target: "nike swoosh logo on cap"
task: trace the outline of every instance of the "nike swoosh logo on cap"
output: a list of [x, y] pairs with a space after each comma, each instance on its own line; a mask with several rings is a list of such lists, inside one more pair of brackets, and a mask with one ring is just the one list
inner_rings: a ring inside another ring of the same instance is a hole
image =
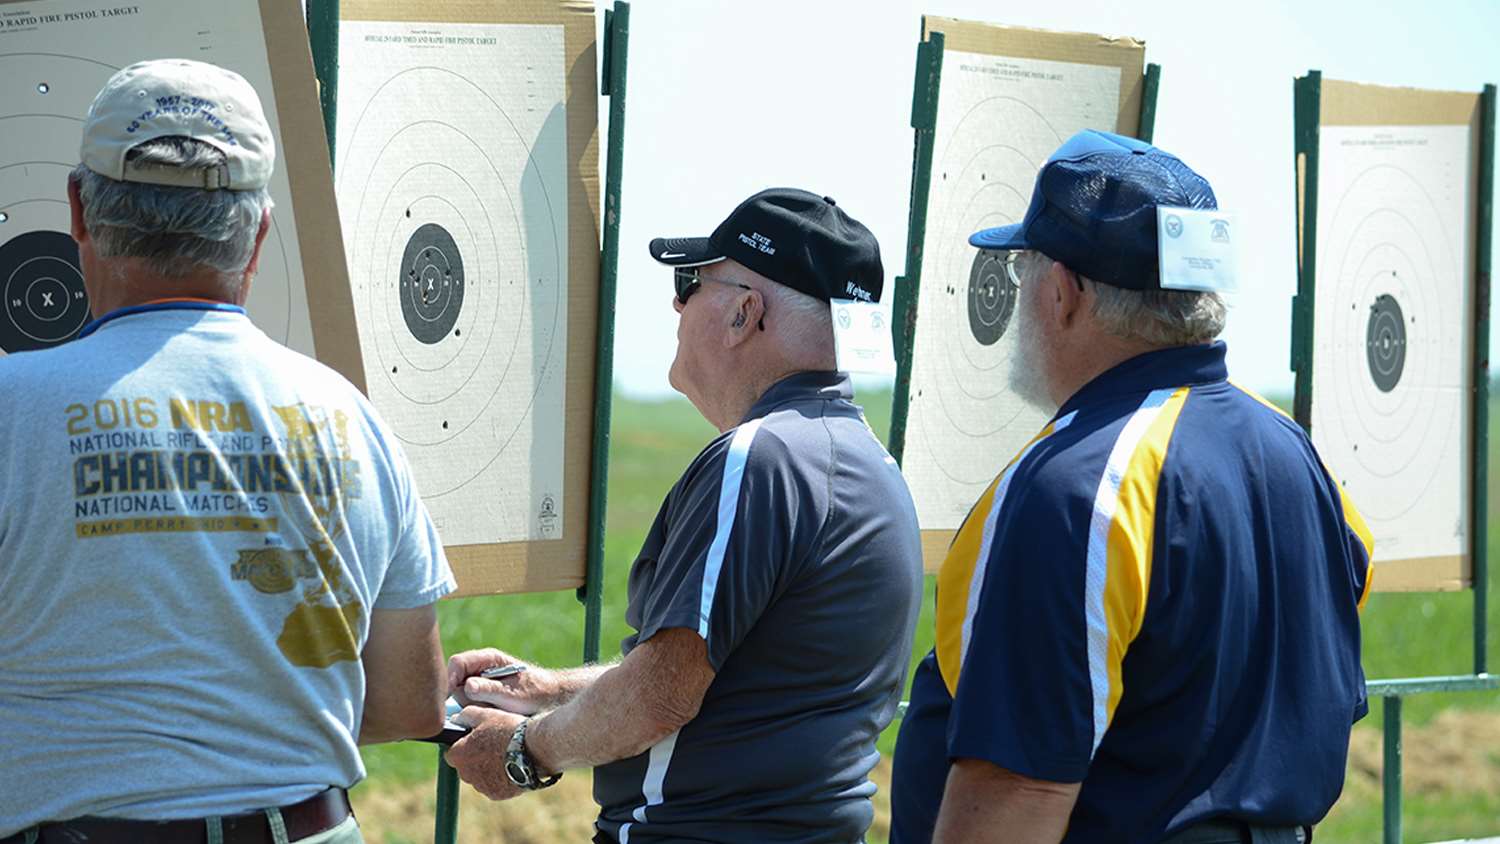
[[664, 260], [680, 257], [685, 257], [686, 253], [663, 252], [659, 257]]

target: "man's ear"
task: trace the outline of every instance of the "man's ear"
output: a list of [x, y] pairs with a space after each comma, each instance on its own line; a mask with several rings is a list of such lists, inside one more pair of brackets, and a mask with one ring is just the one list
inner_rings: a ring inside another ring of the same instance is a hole
[[256, 235], [252, 254], [246, 267], [236, 304], [243, 305], [248, 298], [251, 284], [258, 271], [258, 265], [264, 242], [270, 227], [270, 209], [265, 209]]
[[68, 178], [68, 194], [71, 218], [70, 227], [70, 232], [74, 240], [81, 244], [86, 241], [89, 236], [85, 222], [79, 181], [71, 175]]
[[1058, 328], [1070, 328], [1081, 318], [1083, 309], [1086, 305], [1081, 278], [1073, 271], [1060, 262], [1053, 261], [1047, 275], [1047, 282], [1052, 292], [1052, 303], [1055, 311], [1054, 315]]
[[725, 348], [732, 348], [746, 341], [757, 332], [765, 313], [764, 301], [760, 292], [752, 289], [742, 291], [735, 299], [735, 306], [727, 316], [728, 323], [725, 335]]

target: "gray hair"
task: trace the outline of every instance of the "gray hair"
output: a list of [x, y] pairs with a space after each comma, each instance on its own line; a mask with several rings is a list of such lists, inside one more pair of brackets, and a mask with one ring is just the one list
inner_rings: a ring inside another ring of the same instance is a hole
[[834, 352], [832, 314], [829, 304], [783, 284], [773, 283], [758, 285], [766, 304], [767, 317], [780, 337], [784, 346], [794, 355], [832, 359]]
[[[1079, 275], [1093, 293], [1091, 315], [1109, 333], [1120, 338], [1163, 347], [1209, 343], [1223, 331], [1227, 316], [1227, 307], [1221, 296], [1213, 292], [1178, 290], [1132, 290], [1094, 281]], [[1030, 280], [1042, 272], [1048, 259], [1040, 253], [1031, 252], [1020, 268], [1023, 278]]]
[[[218, 272], [235, 294], [254, 251], [255, 240], [263, 215], [272, 205], [268, 190], [214, 190], [117, 181], [79, 164], [71, 177], [78, 183], [85, 224], [99, 256], [141, 258], [153, 273], [175, 279], [206, 268]], [[127, 152], [127, 159], [138, 166], [196, 170], [226, 167], [226, 155], [208, 143], [185, 137], [162, 137], [143, 143]]]

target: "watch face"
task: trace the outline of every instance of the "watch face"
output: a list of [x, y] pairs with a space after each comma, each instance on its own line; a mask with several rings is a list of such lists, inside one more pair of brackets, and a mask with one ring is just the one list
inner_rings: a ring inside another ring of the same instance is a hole
[[521, 765], [514, 761], [507, 761], [505, 765], [506, 774], [512, 783], [517, 786], [524, 788], [529, 787], [531, 783], [531, 778], [528, 771]]

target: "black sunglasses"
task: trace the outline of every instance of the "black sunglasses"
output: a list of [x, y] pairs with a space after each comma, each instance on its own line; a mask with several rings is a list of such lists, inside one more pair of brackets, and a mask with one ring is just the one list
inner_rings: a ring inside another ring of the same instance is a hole
[[[677, 299], [679, 303], [685, 306], [689, 298], [701, 287], [702, 283], [698, 267], [674, 267], [674, 285]], [[763, 316], [758, 323], [759, 330], [765, 331]], [[746, 285], [735, 283], [739, 287], [746, 290], [754, 290]]]

